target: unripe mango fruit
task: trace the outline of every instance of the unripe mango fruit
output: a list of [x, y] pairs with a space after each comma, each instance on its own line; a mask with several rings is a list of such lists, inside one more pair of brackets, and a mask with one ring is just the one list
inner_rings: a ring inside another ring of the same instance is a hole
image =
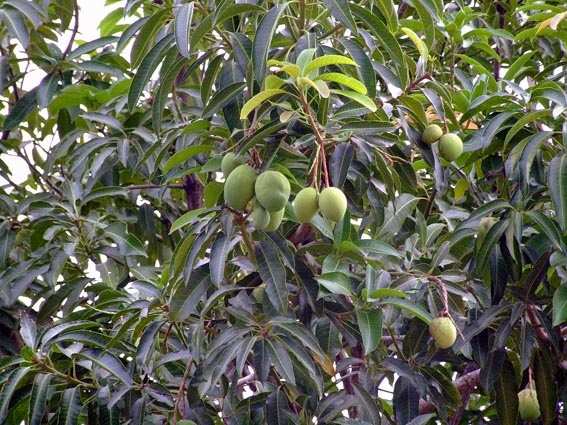
[[254, 185], [257, 175], [253, 168], [246, 164], [244, 164], [236, 167], [230, 174], [226, 180], [224, 187], [224, 198], [227, 205], [234, 209], [243, 210], [254, 195]]
[[463, 152], [463, 144], [461, 138], [455, 134], [444, 134], [439, 140], [439, 150], [440, 154], [445, 160], [449, 161], [453, 161], [457, 159]]
[[438, 125], [436, 124], [432, 124], [428, 126], [427, 126], [423, 132], [422, 135], [422, 141], [427, 144], [433, 144], [443, 136], [443, 132], [442, 128]]
[[541, 413], [536, 390], [531, 388], [526, 388], [518, 393], [519, 405], [519, 409], [520, 417], [525, 421], [536, 421], [540, 417]]
[[297, 194], [293, 203], [294, 210], [297, 220], [301, 223], [306, 223], [310, 222], [313, 217], [317, 212], [319, 208], [318, 203], [318, 194], [316, 189], [312, 187], [308, 187], [303, 189]]
[[451, 347], [455, 343], [457, 335], [456, 328], [452, 320], [448, 317], [437, 317], [430, 322], [429, 329], [430, 335], [431, 335], [439, 348], [444, 349]]
[[339, 188], [333, 187], [327, 187], [319, 194], [319, 208], [324, 217], [333, 222], [338, 222], [342, 220], [347, 208], [347, 199], [343, 192]]
[[285, 212], [285, 209], [281, 209], [280, 211], [272, 212], [270, 214], [270, 219], [269, 223], [264, 230], [270, 232], [277, 230], [281, 223]]
[[250, 215], [256, 229], [260, 230], [264, 230], [269, 225], [271, 216], [269, 212], [268, 212], [260, 205], [256, 202]]
[[277, 171], [265, 171], [256, 178], [255, 188], [256, 200], [269, 212], [274, 212], [282, 210], [285, 207], [290, 195], [290, 184], [286, 177], [281, 173]]
[[225, 178], [227, 178], [233, 170], [244, 162], [244, 161], [233, 152], [229, 152], [222, 158], [221, 165], [221, 170]]

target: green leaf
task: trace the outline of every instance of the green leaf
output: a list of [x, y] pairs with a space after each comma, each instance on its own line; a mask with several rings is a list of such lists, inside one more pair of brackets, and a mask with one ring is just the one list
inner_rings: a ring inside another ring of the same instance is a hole
[[67, 388], [63, 393], [61, 409], [60, 407], [59, 412], [57, 424], [60, 425], [77, 425], [81, 410], [80, 389], [77, 387]]
[[251, 112], [262, 104], [266, 100], [277, 95], [286, 93], [286, 91], [279, 89], [269, 89], [261, 92], [254, 96], [246, 102], [243, 106], [241, 110], [240, 117], [242, 120], [247, 118], [250, 113]]
[[128, 107], [131, 112], [136, 105], [145, 87], [158, 65], [165, 56], [167, 50], [173, 41], [173, 35], [169, 34], [159, 41], [149, 52], [143, 59], [132, 81], [128, 95]]
[[9, 413], [10, 403], [15, 392], [18, 388], [26, 376], [31, 370], [30, 367], [23, 367], [17, 369], [10, 373], [9, 378], [4, 382], [6, 382], [2, 387], [0, 395], [0, 423], [4, 423]]
[[229, 234], [223, 233], [219, 233], [211, 248], [210, 258], [211, 280], [217, 286], [223, 282], [226, 262], [231, 246], [231, 239]]
[[180, 322], [185, 320], [191, 315], [197, 313], [198, 303], [206, 292], [210, 285], [210, 273], [207, 265], [198, 268], [191, 273], [189, 281], [185, 284], [179, 284], [176, 290], [172, 295], [169, 303], [171, 320]]
[[555, 221], [551, 219], [541, 212], [539, 211], [529, 211], [525, 213], [527, 218], [531, 220], [535, 223], [537, 228], [548, 238], [550, 242], [554, 245], [555, 249], [560, 250], [564, 249], [564, 244], [562, 238], [561, 232]]
[[113, 355], [106, 351], [90, 349], [79, 352], [79, 355], [93, 362], [97, 366], [107, 371], [118, 379], [124, 384], [130, 387], [134, 385], [134, 381], [121, 361]]
[[18, 11], [8, 8], [4, 8], [0, 10], [0, 15], [4, 15], [4, 21], [10, 32], [15, 38], [17, 38], [22, 45], [24, 49], [28, 49], [30, 40], [30, 35], [28, 30], [26, 26], [22, 15]]
[[557, 378], [557, 365], [554, 364], [553, 357], [547, 348], [542, 347], [536, 351], [533, 357], [533, 372], [538, 401], [540, 405], [543, 418], [543, 425], [551, 425], [556, 420], [556, 407], [558, 402], [556, 376]]
[[215, 25], [219, 26], [226, 21], [232, 18], [241, 14], [247, 13], [260, 12], [265, 11], [262, 7], [254, 4], [246, 3], [237, 3], [225, 2], [218, 10], [215, 20]]
[[[168, 8], [163, 8], [154, 14], [144, 23], [139, 32], [131, 49], [130, 60], [132, 68], [137, 68], [146, 54], [150, 49], [150, 45], [154, 40], [156, 35], [171, 12]], [[173, 35], [168, 35], [173, 38]]]
[[340, 73], [333, 72], [329, 73], [325, 73], [318, 76], [315, 80], [321, 80], [334, 82], [345, 86], [361, 94], [365, 95], [367, 92], [366, 86], [358, 80], [354, 78]]
[[[366, 94], [373, 99], [376, 95], [376, 87], [377, 83], [376, 78], [376, 73], [373, 68], [371, 60], [362, 48], [357, 41], [344, 38], [339, 40], [340, 42], [345, 48], [358, 65], [356, 70], [360, 80], [363, 82], [366, 88], [366, 92], [360, 94]], [[354, 91], [359, 91], [352, 87], [351, 87]]]
[[548, 184], [555, 211], [556, 219], [564, 232], [567, 231], [567, 154], [560, 154], [551, 161], [549, 165]]
[[372, 99], [369, 98], [369, 97], [353, 91], [332, 89], [331, 92], [350, 99], [353, 100], [373, 112], [377, 111], [377, 107]]
[[114, 186], [104, 187], [94, 190], [82, 199], [82, 205], [85, 205], [90, 202], [100, 198], [109, 197], [114, 197], [121, 196], [125, 197], [128, 195], [128, 191], [122, 187]]
[[382, 21], [377, 16], [373, 14], [366, 8], [355, 4], [351, 4], [351, 9], [356, 16], [363, 20], [373, 34], [380, 40], [382, 45], [389, 56], [394, 62], [398, 71], [398, 76], [404, 88], [407, 83], [408, 74], [405, 56], [399, 44], [393, 35]]
[[22, 96], [10, 110], [4, 122], [4, 130], [7, 131], [13, 130], [15, 128], [34, 110], [37, 105], [37, 91], [38, 90], [34, 89]]
[[231, 102], [235, 97], [241, 93], [246, 84], [242, 82], [237, 82], [231, 84], [216, 92], [203, 110], [202, 115], [203, 118], [208, 118], [210, 117], [222, 108]]
[[401, 30], [414, 44], [419, 52], [421, 57], [425, 61], [427, 61], [429, 55], [429, 51], [427, 46], [419, 37], [414, 31], [406, 27], [402, 27]]
[[432, 318], [431, 314], [422, 307], [407, 300], [395, 298], [390, 298], [381, 301], [381, 304], [394, 306], [404, 310], [408, 312], [413, 316], [418, 318], [427, 324], [429, 324], [433, 318]]
[[379, 288], [368, 293], [367, 296], [368, 301], [378, 300], [382, 298], [392, 297], [399, 298], [405, 298], [407, 297], [406, 293], [400, 290], [395, 289], [391, 288]]
[[175, 221], [172, 225], [169, 233], [171, 234], [180, 229], [192, 223], [196, 220], [201, 216], [209, 213], [214, 209], [208, 208], [201, 208], [189, 211], [177, 219]]
[[496, 407], [496, 411], [501, 424], [504, 425], [516, 425], [518, 422], [518, 389], [515, 380], [514, 368], [508, 360], [505, 360], [505, 364], [500, 368], [500, 372], [495, 384], [495, 392], [494, 396]]
[[117, 43], [116, 48], [116, 53], [121, 53], [126, 46], [132, 38], [144, 25], [151, 17], [144, 17], [137, 20], [130, 25], [121, 35]]
[[273, 244], [266, 241], [260, 241], [256, 247], [256, 256], [258, 264], [258, 271], [263, 281], [266, 285], [266, 293], [273, 306], [279, 311], [286, 312], [288, 308], [288, 299], [289, 295], [287, 287], [286, 276], [286, 271], [279, 255], [275, 249]]
[[52, 374], [39, 374], [35, 376], [30, 400], [30, 404], [28, 422], [31, 425], [40, 425], [46, 412], [46, 404], [50, 382], [53, 376]]
[[339, 55], [323, 55], [325, 56], [318, 57], [309, 62], [302, 71], [302, 75], [307, 76], [318, 69], [326, 66], [335, 65], [348, 65], [357, 66], [356, 62], [349, 58], [345, 56]]
[[357, 321], [363, 342], [364, 350], [364, 354], [367, 355], [374, 351], [377, 348], [381, 341], [382, 333], [382, 313], [380, 310], [372, 309], [357, 309], [356, 312]]
[[154, 349], [154, 345], [156, 341], [156, 337], [158, 334], [162, 326], [166, 322], [162, 321], [154, 321], [146, 327], [140, 339], [136, 356], [136, 362], [139, 368], [143, 370], [145, 369], [150, 370], [152, 369], [149, 366], [151, 358], [155, 353]]
[[201, 99], [205, 105], [209, 98], [213, 85], [215, 82], [221, 69], [221, 66], [225, 61], [224, 55], [220, 54], [215, 57], [211, 60], [209, 62], [205, 72], [200, 91], [201, 95]]
[[493, 213], [503, 210], [507, 209], [511, 209], [512, 207], [508, 201], [501, 199], [497, 199], [486, 203], [480, 207], [474, 210], [465, 221], [463, 221], [460, 227], [467, 225], [476, 221], [484, 217], [490, 216]]
[[411, 380], [403, 376], [400, 376], [394, 385], [393, 406], [395, 414], [396, 422], [400, 424], [406, 424], [410, 422], [419, 415], [419, 394], [415, 387], [412, 383]]
[[175, 39], [178, 50], [183, 57], [189, 58], [190, 54], [190, 42], [189, 37], [194, 7], [194, 2], [181, 4], [177, 9], [175, 19]]
[[266, 65], [269, 49], [280, 17], [287, 7], [286, 3], [276, 6], [270, 9], [262, 19], [256, 30], [252, 50], [252, 60], [254, 68], [255, 78], [260, 84], [262, 83], [265, 75]]
[[87, 120], [103, 124], [110, 128], [123, 132], [123, 127], [119, 120], [113, 117], [106, 114], [99, 113], [93, 112], [88, 113], [84, 113], [80, 116]]
[[561, 285], [555, 290], [553, 298], [553, 326], [558, 326], [567, 321], [567, 286]]
[[295, 385], [295, 378], [293, 366], [291, 359], [287, 351], [284, 346], [277, 341], [272, 340], [268, 338], [268, 347], [271, 351], [272, 355], [271, 358], [274, 363], [275, 369], [278, 373], [285, 381], [290, 383], [291, 385]]
[[174, 168], [184, 163], [189, 159], [196, 155], [203, 153], [209, 152], [212, 150], [212, 146], [208, 145], [193, 145], [187, 147], [171, 156], [167, 161], [163, 167], [162, 170], [164, 174], [169, 172]]
[[500, 238], [506, 230], [509, 224], [509, 219], [499, 221], [490, 228], [481, 245], [476, 256], [476, 265], [475, 269], [478, 276], [482, 276], [483, 273], [486, 267], [493, 248], [500, 239]]
[[155, 131], [159, 133], [161, 131], [162, 121], [162, 116], [168, 96], [175, 80], [186, 63], [186, 59], [180, 59], [167, 70], [160, 78], [160, 85], [152, 105], [152, 125]]
[[102, 37], [92, 41], [87, 42], [82, 44], [78, 47], [70, 52], [68, 56], [69, 59], [75, 59], [85, 54], [90, 53], [97, 49], [101, 48], [118, 41], [120, 38], [112, 36], [108, 36], [106, 37]]
[[356, 24], [349, 7], [349, 4], [347, 0], [323, 0], [324, 4], [328, 9], [333, 17], [335, 18], [348, 29], [355, 34], [358, 32]]
[[46, 18], [45, 14], [41, 7], [32, 2], [30, 2], [23, 0], [5, 0], [4, 5], [10, 6], [17, 10], [30, 21], [33, 25], [34, 29], [37, 29], [42, 23], [42, 19]]
[[333, 294], [341, 295], [352, 296], [352, 290], [350, 281], [348, 277], [344, 273], [338, 272], [330, 272], [321, 274], [317, 279], [316, 277], [317, 282], [330, 292]]

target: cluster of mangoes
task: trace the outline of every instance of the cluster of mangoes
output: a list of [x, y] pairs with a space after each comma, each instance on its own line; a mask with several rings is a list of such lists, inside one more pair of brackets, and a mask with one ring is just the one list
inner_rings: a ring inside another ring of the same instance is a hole
[[341, 189], [334, 187], [327, 187], [318, 193], [316, 189], [312, 187], [308, 187], [299, 191], [294, 201], [293, 205], [296, 218], [301, 223], [309, 223], [319, 210], [323, 216], [329, 220], [336, 223], [342, 220], [346, 212], [347, 206], [347, 199]]
[[443, 130], [438, 124], [431, 124], [425, 128], [422, 134], [422, 141], [425, 143], [430, 145], [438, 141], [439, 152], [442, 158], [448, 161], [455, 161], [463, 152], [463, 144], [461, 138], [457, 135], [453, 133], [444, 134]]
[[256, 229], [268, 231], [275, 231], [281, 223], [290, 194], [290, 183], [281, 172], [269, 170], [258, 175], [250, 165], [242, 163], [242, 159], [230, 152], [223, 159], [221, 163], [221, 169], [226, 179], [224, 187], [224, 197], [226, 205], [236, 210], [245, 210], [250, 203], [252, 208], [250, 215]]

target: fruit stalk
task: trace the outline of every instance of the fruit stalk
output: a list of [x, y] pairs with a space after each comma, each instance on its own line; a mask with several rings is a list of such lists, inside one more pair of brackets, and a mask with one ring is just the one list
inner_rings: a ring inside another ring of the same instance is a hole
[[312, 183], [316, 181], [318, 170], [318, 165], [321, 164], [324, 181], [326, 187], [330, 187], [329, 175], [327, 165], [325, 149], [325, 142], [324, 135], [322, 134], [318, 124], [308, 103], [303, 94], [300, 97], [304, 112], [308, 118], [309, 124], [312, 128], [318, 147], [314, 161], [313, 172], [311, 177]]

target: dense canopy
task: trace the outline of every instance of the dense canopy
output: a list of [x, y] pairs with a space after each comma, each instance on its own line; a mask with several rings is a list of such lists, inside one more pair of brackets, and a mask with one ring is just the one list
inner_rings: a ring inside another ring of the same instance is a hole
[[99, 24], [99, 37], [84, 37], [81, 7], [87, 0], [1, 0], [0, 15], [0, 424], [176, 424], [180, 425], [327, 424], [517, 424], [524, 420], [546, 425], [567, 423], [567, 8], [564, 0], [249, 0], [96, 0], [108, 13]]

